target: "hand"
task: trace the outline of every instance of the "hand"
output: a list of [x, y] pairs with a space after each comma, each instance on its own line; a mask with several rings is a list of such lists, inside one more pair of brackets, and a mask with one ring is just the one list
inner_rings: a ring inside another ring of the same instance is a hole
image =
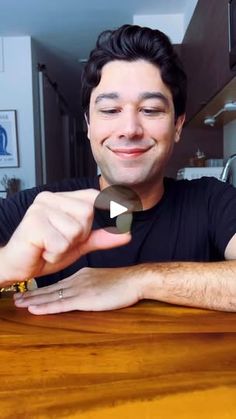
[[[141, 286], [142, 276], [138, 274], [138, 270], [134, 267], [116, 268], [84, 268], [71, 276], [55, 284], [42, 288], [24, 293], [18, 293], [14, 295], [15, 305], [18, 307], [27, 307], [30, 312], [37, 315], [65, 312], [74, 310], [91, 311], [103, 311], [117, 309], [133, 305], [142, 299]], [[62, 293], [63, 298], [60, 298], [60, 293]]]
[[96, 250], [109, 248], [126, 244], [131, 239], [130, 234], [111, 234], [104, 230], [91, 231], [94, 213], [94, 203], [99, 191], [90, 189], [78, 191], [61, 193], [42, 192], [38, 195], [33, 203], [29, 208], [20, 224], [5, 247], [0, 249], [1, 269], [1, 275], [0, 284], [4, 286], [14, 282], [37, 276], [37, 277], [58, 271], [69, 265], [86, 253]]

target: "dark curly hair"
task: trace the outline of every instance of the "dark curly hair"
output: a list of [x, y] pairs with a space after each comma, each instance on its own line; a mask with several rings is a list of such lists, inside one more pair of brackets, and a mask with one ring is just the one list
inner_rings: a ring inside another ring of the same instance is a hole
[[83, 110], [88, 116], [89, 103], [92, 90], [99, 84], [101, 77], [101, 72], [104, 65], [110, 61], [117, 60], [135, 61], [139, 59], [143, 59], [148, 61], [156, 66], [160, 69], [162, 80], [169, 88], [172, 94], [176, 118], [184, 113], [186, 105], [187, 79], [181, 63], [168, 37], [161, 31], [135, 25], [126, 24], [115, 30], [106, 30], [100, 34], [96, 43], [96, 47], [91, 52], [82, 74], [81, 84], [81, 101]]

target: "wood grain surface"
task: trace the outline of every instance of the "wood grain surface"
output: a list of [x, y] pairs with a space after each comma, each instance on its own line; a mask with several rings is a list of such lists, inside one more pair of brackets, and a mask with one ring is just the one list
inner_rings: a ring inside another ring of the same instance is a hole
[[110, 312], [75, 312], [46, 316], [33, 316], [24, 309], [15, 308], [11, 299], [1, 299], [0, 322], [0, 418], [71, 418], [102, 419], [110, 418], [119, 419], [154, 418], [177, 419], [230, 419], [236, 418], [236, 314], [210, 311], [173, 306], [156, 302], [145, 301], [133, 307]]

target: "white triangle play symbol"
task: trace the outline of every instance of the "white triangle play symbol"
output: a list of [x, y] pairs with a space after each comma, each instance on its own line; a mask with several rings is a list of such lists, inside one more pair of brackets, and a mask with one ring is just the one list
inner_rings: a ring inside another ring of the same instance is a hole
[[110, 218], [113, 218], [127, 211], [128, 209], [128, 208], [122, 205], [117, 203], [117, 202], [111, 200], [110, 203]]

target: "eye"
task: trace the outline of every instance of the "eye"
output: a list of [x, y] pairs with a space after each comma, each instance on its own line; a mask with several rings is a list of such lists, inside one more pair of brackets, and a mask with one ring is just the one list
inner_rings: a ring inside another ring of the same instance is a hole
[[154, 108], [144, 107], [146, 108], [141, 108], [141, 112], [146, 115], [149, 116], [155, 116], [161, 113], [164, 113], [164, 110], [159, 108]]
[[109, 108], [107, 109], [100, 109], [100, 111], [102, 114], [109, 115], [115, 114], [119, 112], [119, 109], [115, 108]]

